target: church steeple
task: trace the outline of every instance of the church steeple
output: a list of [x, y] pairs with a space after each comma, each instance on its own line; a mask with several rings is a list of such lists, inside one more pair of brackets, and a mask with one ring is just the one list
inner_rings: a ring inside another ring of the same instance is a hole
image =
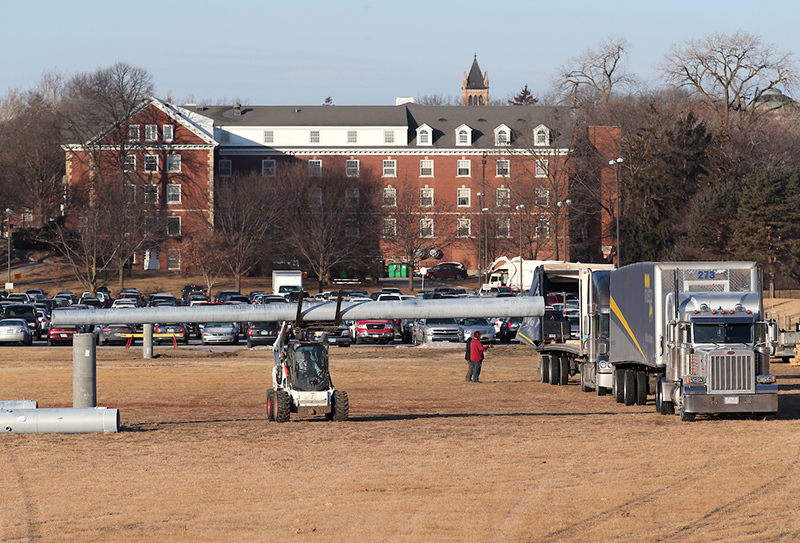
[[468, 75], [465, 71], [462, 81], [462, 105], [488, 105], [489, 98], [488, 95], [489, 88], [488, 71], [483, 75], [477, 61], [477, 54], [474, 54], [474, 59]]

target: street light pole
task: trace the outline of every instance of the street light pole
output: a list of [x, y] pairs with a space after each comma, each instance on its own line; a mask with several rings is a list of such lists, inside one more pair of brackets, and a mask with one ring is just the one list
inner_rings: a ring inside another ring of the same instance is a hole
[[[483, 221], [487, 224], [484, 224], [484, 233], [482, 243], [484, 243], [483, 251], [484, 259], [485, 267], [484, 265], [486, 275], [485, 280], [487, 283], [489, 279], [488, 262], [488, 221]], [[489, 207], [481, 207], [481, 213], [482, 215], [489, 211]], [[482, 281], [481, 285], [484, 283]]]
[[620, 202], [619, 179], [619, 174], [618, 169], [620, 164], [624, 162], [624, 158], [620, 157], [609, 161], [609, 164], [613, 166], [615, 177], [615, 182], [616, 204], [615, 208], [616, 214], [616, 257], [617, 262], [616, 263], [617, 267], [620, 267], [621, 260], [620, 258], [621, 254], [620, 245]]
[[[483, 221], [482, 222], [483, 214], [480, 210], [479, 215], [479, 222], [478, 245], [478, 264], [479, 290], [482, 285], [482, 243]], [[482, 192], [478, 192], [477, 195], [479, 199], [479, 210], [483, 209], [483, 198], [484, 194]]]
[[520, 296], [524, 295], [523, 294], [523, 260], [524, 262], [523, 253], [523, 246], [522, 239], [523, 241], [522, 230], [522, 215], [520, 211], [525, 209], [525, 205], [523, 204], [515, 206], [519, 216], [519, 229], [520, 243], [519, 280]]
[[565, 218], [563, 232], [563, 237], [564, 241], [563, 244], [564, 262], [568, 262], [567, 251], [567, 244], [568, 222], [568, 207], [571, 203], [571, 199], [565, 199], [567, 200], [557, 202], [557, 205], [559, 208], [564, 207], [565, 214]]
[[11, 258], [12, 238], [10, 218], [13, 212], [13, 210], [9, 208], [6, 209], [7, 235], [7, 258], [8, 262], [7, 275], [7, 283], [11, 283]]

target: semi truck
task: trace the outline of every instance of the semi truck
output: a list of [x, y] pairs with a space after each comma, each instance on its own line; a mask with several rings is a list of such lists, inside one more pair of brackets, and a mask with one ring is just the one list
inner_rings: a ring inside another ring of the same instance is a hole
[[609, 362], [613, 367], [615, 400], [626, 405], [645, 403], [652, 379], [656, 410], [665, 415], [679, 412], [683, 421], [693, 420], [697, 414], [753, 413], [774, 419], [778, 408], [776, 379], [769, 367], [771, 346], [766, 337], [766, 324], [763, 320], [761, 278], [755, 262], [653, 262], [633, 264], [611, 272], [610, 296]]
[[272, 282], [273, 294], [282, 296], [295, 291], [303, 291], [303, 272], [299, 270], [274, 270], [272, 273]]

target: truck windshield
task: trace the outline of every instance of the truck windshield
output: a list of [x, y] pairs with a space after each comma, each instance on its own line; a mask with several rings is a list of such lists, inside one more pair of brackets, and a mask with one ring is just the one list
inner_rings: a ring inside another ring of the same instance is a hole
[[694, 343], [752, 343], [753, 328], [752, 323], [720, 324], [699, 324], [695, 323], [693, 327]]

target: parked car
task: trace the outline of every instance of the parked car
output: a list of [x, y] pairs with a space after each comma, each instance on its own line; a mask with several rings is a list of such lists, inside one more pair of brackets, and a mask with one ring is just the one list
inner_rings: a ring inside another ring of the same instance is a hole
[[27, 322], [23, 319], [2, 319], [0, 322], [0, 343], [21, 343], [24, 345], [32, 345], [32, 336]]
[[510, 317], [512, 318], [497, 319], [496, 321], [495, 328], [501, 342], [508, 342], [515, 338], [523, 319], [520, 317]]
[[201, 324], [201, 341], [203, 345], [210, 343], [221, 343], [238, 344], [239, 338], [238, 326], [234, 323], [230, 322], [213, 322]]
[[444, 262], [427, 269], [424, 278], [432, 280], [445, 280], [449, 279], [458, 280], [462, 280], [467, 278], [467, 272], [463, 265], [463, 264], [455, 262]]
[[20, 319], [24, 319], [27, 323], [31, 333], [37, 340], [41, 338], [38, 319], [35, 306], [31, 304], [13, 304], [4, 307], [3, 318]]
[[215, 302], [222, 303], [227, 300], [230, 296], [237, 295], [242, 295], [238, 290], [221, 290], [216, 293]]
[[463, 338], [462, 328], [458, 323], [457, 319], [453, 318], [432, 318], [430, 319], [420, 319], [415, 322], [414, 329], [412, 337], [414, 345], [439, 341], [462, 342]]
[[356, 344], [361, 344], [367, 342], [371, 342], [389, 344], [394, 341], [394, 322], [391, 320], [359, 320], [354, 322], [354, 330], [353, 334]]
[[276, 321], [262, 321], [260, 322], [249, 322], [246, 328], [247, 346], [250, 348], [256, 345], [272, 345], [277, 338], [280, 328], [281, 323]]
[[[133, 325], [123, 324], [107, 324], [100, 327], [97, 336], [97, 345], [106, 345], [112, 343], [127, 344], [129, 338], [122, 335], [133, 334], [137, 331]], [[135, 343], [135, 338], [131, 338], [131, 344]]]
[[39, 337], [45, 336], [50, 326], [50, 317], [46, 309], [40, 308], [36, 308]]
[[[175, 341], [183, 343], [185, 345], [189, 343], [190, 328], [188, 324], [182, 323], [163, 323], [161, 324], [156, 324], [153, 330], [155, 334], [173, 334], [175, 338]], [[168, 337], [160, 337], [154, 338], [154, 342], [160, 344], [163, 342], [167, 342], [172, 343], [172, 339]]]
[[464, 341], [473, 336], [476, 331], [480, 333], [480, 337], [481, 343], [496, 343], [497, 339], [495, 329], [488, 318], [464, 318], [466, 319], [461, 319], [460, 324], [462, 328], [462, 336]]
[[51, 346], [58, 344], [72, 344], [74, 334], [79, 333], [78, 327], [74, 325], [62, 325], [60, 326], [52, 326], [48, 332], [48, 345]]
[[[351, 347], [351, 335], [349, 326], [343, 324], [338, 327], [338, 329], [327, 333], [327, 340], [328, 344], [344, 347]], [[322, 341], [322, 337], [326, 334], [323, 332], [315, 332], [315, 340]]]

